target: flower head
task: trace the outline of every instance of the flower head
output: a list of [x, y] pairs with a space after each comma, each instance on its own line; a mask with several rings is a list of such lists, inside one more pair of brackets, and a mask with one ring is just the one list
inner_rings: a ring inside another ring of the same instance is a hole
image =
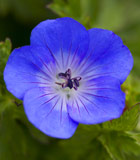
[[37, 25], [33, 30], [31, 34], [31, 44], [14, 50], [11, 54], [7, 63], [4, 73], [4, 78], [7, 88], [13, 95], [22, 100], [23, 100], [25, 112], [30, 122], [40, 130], [50, 136], [60, 138], [68, 138], [73, 135], [79, 123], [88, 124], [95, 124], [114, 119], [120, 117], [125, 106], [125, 95], [121, 90], [120, 86], [124, 82], [132, 68], [133, 64], [132, 56], [129, 50], [118, 36], [111, 31], [95, 28], [87, 30], [79, 23], [71, 18], [61, 18], [54, 20], [46, 20]]

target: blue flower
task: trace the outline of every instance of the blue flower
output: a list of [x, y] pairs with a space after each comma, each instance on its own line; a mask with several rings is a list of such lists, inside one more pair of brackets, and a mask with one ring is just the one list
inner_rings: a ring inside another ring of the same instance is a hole
[[110, 31], [103, 29], [95, 28], [87, 30], [79, 23], [71, 18], [61, 18], [54, 20], [46, 20], [37, 25], [33, 30], [31, 34], [30, 45], [15, 49], [11, 54], [7, 63], [4, 73], [4, 79], [8, 90], [16, 97], [23, 100], [25, 112], [30, 122], [41, 131], [50, 136], [64, 139], [69, 138], [73, 135], [79, 123], [88, 124], [95, 124], [100, 123], [120, 117], [125, 106], [125, 94], [122, 92], [120, 87], [127, 77], [133, 66], [133, 58], [128, 48], [123, 43], [119, 36]]

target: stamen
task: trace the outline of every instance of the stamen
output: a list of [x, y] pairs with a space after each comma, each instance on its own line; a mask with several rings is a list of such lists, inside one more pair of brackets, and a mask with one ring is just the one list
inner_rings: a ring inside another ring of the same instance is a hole
[[60, 85], [61, 85], [62, 89], [63, 88], [69, 87], [70, 89], [74, 88], [76, 91], [80, 85], [79, 82], [82, 78], [80, 76], [73, 78], [71, 78], [71, 76], [72, 74], [70, 69], [69, 69], [64, 73], [60, 73], [59, 72], [58, 77], [65, 80], [65, 82], [63, 83], [55, 82], [55, 84]]
[[59, 78], [66, 79], [66, 74], [64, 73], [60, 73], [58, 74]]

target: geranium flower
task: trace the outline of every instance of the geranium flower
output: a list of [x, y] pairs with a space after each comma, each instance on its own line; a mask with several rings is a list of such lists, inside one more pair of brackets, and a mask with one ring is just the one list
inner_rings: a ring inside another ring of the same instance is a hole
[[120, 86], [124, 82], [133, 66], [133, 61], [132, 56], [128, 48], [123, 43], [119, 36], [110, 31], [103, 29], [95, 28], [88, 30], [79, 23], [71, 18], [61, 18], [54, 20], [46, 20], [37, 25], [33, 30], [31, 34], [31, 45], [15, 49], [11, 54], [7, 63], [4, 73], [4, 79], [8, 90], [16, 97], [23, 100], [25, 112], [30, 122], [41, 131], [50, 136], [60, 138], [68, 138], [73, 135], [79, 123], [88, 124], [95, 124], [100, 123], [120, 117], [125, 106], [125, 95], [121, 90]]

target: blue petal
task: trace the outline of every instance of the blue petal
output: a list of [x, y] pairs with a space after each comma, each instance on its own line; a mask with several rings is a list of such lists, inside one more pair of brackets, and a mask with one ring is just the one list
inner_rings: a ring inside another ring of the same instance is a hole
[[69, 138], [73, 135], [77, 127], [78, 123], [74, 122], [69, 116], [67, 112], [67, 109], [65, 101], [55, 94], [56, 93], [48, 95], [50, 93], [46, 90], [43, 89], [45, 88], [35, 88], [30, 90], [25, 94], [24, 101], [24, 108], [27, 116], [30, 122], [34, 125], [40, 130], [46, 134], [53, 137], [60, 138], [64, 139]]
[[67, 18], [59, 18], [55, 20], [47, 20], [42, 22], [36, 26], [33, 30], [31, 34], [31, 45], [37, 45], [45, 47], [50, 50], [50, 54], [52, 54], [56, 60], [58, 62], [61, 69], [65, 68], [65, 69], [72, 65], [79, 63], [85, 55], [88, 49], [89, 42], [89, 38], [88, 31], [79, 23], [71, 18], [65, 17]]
[[[54, 72], [55, 64], [53, 61], [53, 58], [48, 54], [47, 50], [39, 47], [35, 47], [25, 46], [27, 47], [22, 47], [14, 50], [10, 56], [4, 71], [4, 79], [8, 90], [15, 96], [20, 99], [23, 99], [23, 97], [26, 91], [34, 87], [38, 87], [43, 85], [47, 86], [48, 81], [50, 81], [51, 77], [50, 78], [51, 73], [51, 68], [50, 64], [52, 63], [53, 65], [53, 70], [52, 72]], [[47, 69], [48, 67], [50, 70], [50, 71]]]
[[109, 77], [105, 76], [107, 77], [102, 77], [93, 79], [92, 81], [88, 81], [85, 85], [84, 89], [79, 91], [79, 95], [75, 100], [71, 100], [68, 105], [68, 111], [70, 115], [70, 116], [74, 121], [85, 124], [94, 124], [103, 122], [117, 118], [119, 118], [121, 115], [125, 106], [125, 95], [121, 90], [120, 85], [120, 81], [115, 78]]
[[92, 75], [97, 77], [103, 75], [101, 76], [105, 76], [107, 75], [112, 76], [120, 80], [121, 84], [124, 82], [131, 70], [133, 66], [133, 59], [131, 54], [129, 50], [123, 43], [120, 37], [116, 35], [111, 31], [100, 29], [95, 28], [89, 30], [90, 41], [88, 53], [89, 57], [88, 59], [88, 63], [86, 63], [83, 69], [81, 74], [83, 74], [86, 76], [92, 76]]

